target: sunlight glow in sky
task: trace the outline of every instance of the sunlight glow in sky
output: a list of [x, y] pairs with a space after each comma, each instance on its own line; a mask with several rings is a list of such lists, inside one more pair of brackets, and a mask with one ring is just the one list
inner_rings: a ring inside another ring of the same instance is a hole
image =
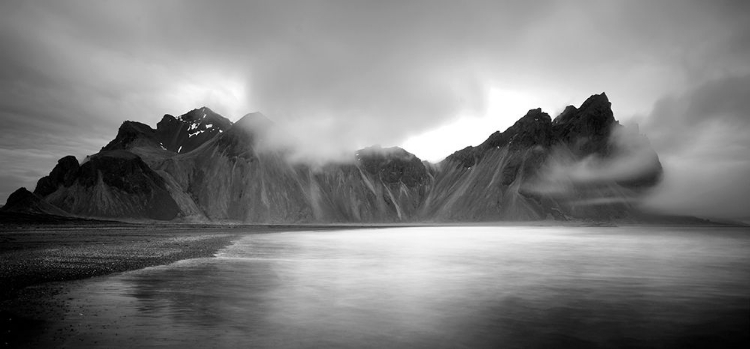
[[488, 93], [486, 109], [482, 115], [460, 115], [450, 122], [418, 135], [409, 138], [399, 146], [416, 155], [421, 159], [433, 162], [438, 162], [450, 154], [467, 146], [475, 146], [487, 139], [489, 135], [497, 131], [503, 131], [511, 126], [531, 109], [541, 108], [553, 118], [555, 110], [562, 110], [564, 105], [553, 105], [557, 101], [543, 100], [537, 95], [525, 92], [498, 88], [490, 88]]
[[[212, 2], [168, 0], [158, 1], [11, 1], [0, 1], [0, 92], [0, 164], [0, 201], [21, 186], [32, 188], [65, 155], [81, 157], [95, 153], [114, 138], [123, 120], [137, 121], [154, 127], [164, 114], [181, 115], [203, 105], [234, 121], [251, 112], [260, 112], [281, 125], [273, 135], [300, 161], [323, 164], [370, 145], [399, 146], [425, 160], [436, 162], [462, 148], [483, 142], [492, 132], [505, 130], [532, 108], [541, 108], [553, 118], [567, 105], [578, 106], [591, 95], [607, 92], [616, 119], [623, 123], [637, 122], [671, 172], [662, 203], [696, 202], [678, 212], [750, 217], [749, 136], [750, 116], [750, 1], [575, 1], [455, 1], [357, 2], [328, 0]], [[714, 200], [693, 200], [679, 194], [695, 193], [694, 172], [703, 170], [712, 181]], [[714, 136], [712, 125], [722, 126]]]
[[174, 91], [168, 96], [171, 100], [170, 105], [170, 110], [175, 110], [176, 113], [183, 113], [193, 109], [205, 106], [224, 116], [232, 121], [236, 121], [244, 115], [251, 112], [247, 97], [249, 93], [243, 80], [235, 79], [218, 74], [204, 74], [197, 77], [188, 77], [183, 81], [176, 85]]

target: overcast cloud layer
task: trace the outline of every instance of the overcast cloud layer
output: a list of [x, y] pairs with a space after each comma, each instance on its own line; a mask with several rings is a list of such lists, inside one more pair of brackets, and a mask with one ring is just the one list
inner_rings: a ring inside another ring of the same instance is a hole
[[[665, 166], [667, 180], [648, 205], [671, 212], [740, 218], [750, 216], [750, 110], [747, 103], [750, 96], [750, 9], [744, 1], [406, 1], [298, 1], [223, 2], [135, 1], [4, 1], [0, 6], [0, 123], [4, 126], [0, 138], [0, 202], [21, 185], [33, 188], [37, 179], [49, 172], [60, 157], [70, 154], [80, 157], [94, 153], [114, 137], [121, 121], [134, 120], [154, 126], [165, 113], [178, 115], [204, 105], [234, 120], [249, 112], [259, 111], [276, 121], [296, 144], [299, 157], [325, 159], [372, 144], [393, 145], [412, 144], [417, 156], [435, 160], [465, 146], [480, 143], [493, 131], [504, 128], [524, 114], [517, 111], [541, 106], [553, 116], [567, 104], [579, 104], [589, 95], [606, 91], [619, 121], [640, 123], [640, 131], [648, 135]], [[518, 98], [498, 99], [493, 91], [509, 92]], [[460, 125], [479, 125], [466, 133]], [[419, 136], [433, 131], [432, 138]]]

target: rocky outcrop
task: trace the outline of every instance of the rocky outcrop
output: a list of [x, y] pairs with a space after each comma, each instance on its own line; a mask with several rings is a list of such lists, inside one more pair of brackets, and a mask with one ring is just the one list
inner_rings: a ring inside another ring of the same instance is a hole
[[28, 206], [28, 210], [43, 211], [49, 214], [62, 215], [71, 214], [77, 216], [115, 218], [132, 218], [166, 220], [174, 219], [180, 212], [179, 207], [171, 196], [164, 179], [149, 167], [137, 154], [124, 150], [110, 150], [101, 152], [91, 157], [80, 166], [74, 157], [69, 156], [62, 159], [49, 175], [41, 179], [33, 195], [17, 196], [27, 198], [19, 204], [12, 206], [15, 210], [24, 205]]
[[[623, 133], [621, 125], [615, 121], [608, 97], [603, 93], [589, 97], [579, 108], [569, 106], [553, 120], [539, 109], [532, 110], [504, 132], [495, 132], [484, 142], [476, 147], [468, 147], [451, 155], [442, 162], [435, 176], [435, 184], [423, 206], [422, 217], [428, 219], [454, 221], [537, 220], [544, 219], [598, 219], [603, 220], [628, 218], [635, 209], [632, 204], [642, 192], [657, 183], [661, 176], [662, 168], [655, 153], [650, 147], [645, 137], [624, 140], [614, 136]], [[629, 160], [635, 170], [630, 172], [615, 167]]]
[[447, 164], [453, 164], [468, 168], [472, 166], [483, 159], [485, 155], [494, 150], [506, 147], [513, 151], [524, 150], [538, 146], [543, 147], [548, 147], [552, 140], [552, 130], [550, 116], [539, 109], [533, 109], [504, 132], [496, 131], [485, 141], [477, 147], [468, 147], [456, 152], [449, 156], [443, 162]]
[[181, 154], [189, 152], [196, 149], [219, 134], [224, 132], [230, 128], [232, 124], [229, 120], [214, 112], [210, 109], [206, 107], [196, 109], [176, 118], [170, 115], [165, 115], [162, 120], [158, 123], [155, 131], [156, 137], [159, 141], [161, 146], [170, 151]]
[[68, 214], [64, 211], [46, 202], [37, 195], [22, 187], [15, 191], [9, 196], [5, 205], [0, 208], [0, 212], [29, 214], [40, 215], [67, 216]]
[[157, 125], [156, 130], [142, 123], [131, 121], [127, 121], [122, 124], [115, 139], [105, 146], [101, 151], [128, 150], [150, 159], [170, 156], [174, 153], [183, 154], [196, 149], [211, 139], [229, 129], [232, 124], [229, 120], [214, 112], [206, 107], [195, 109], [183, 115], [176, 117], [166, 114]]
[[131, 121], [125, 121], [120, 127], [116, 136], [113, 140], [100, 150], [103, 151], [124, 150], [139, 147], [159, 147], [161, 144], [157, 138], [154, 130], [149, 126], [142, 123]]
[[569, 106], [554, 120], [540, 109], [531, 110], [505, 131], [492, 133], [482, 144], [457, 151], [438, 164], [429, 164], [400, 148], [369, 147], [355, 152], [349, 161], [315, 167], [287, 161], [283, 149], [271, 149], [263, 143], [272, 122], [259, 113], [248, 114], [234, 124], [204, 107], [177, 117], [166, 115], [155, 129], [136, 122], [124, 122], [115, 139], [79, 167], [74, 158], [62, 158], [50, 175], [40, 180], [35, 191], [44, 202], [76, 215], [101, 217], [255, 222], [259, 223], [338, 222], [497, 221], [501, 220], [586, 219], [607, 220], [635, 217], [637, 199], [661, 179], [661, 164], [645, 137], [622, 127], [614, 118], [608, 97], [604, 93], [590, 97], [579, 107]]
[[611, 104], [605, 93], [589, 97], [579, 108], [568, 106], [553, 122], [551, 131], [555, 141], [565, 145], [569, 148], [578, 156], [586, 156], [595, 153], [602, 155], [607, 155], [610, 149], [609, 137], [614, 127], [620, 126], [615, 120], [611, 108]]
[[60, 186], [69, 187], [74, 182], [79, 168], [79, 163], [75, 157], [69, 155], [60, 159], [57, 164], [49, 175], [42, 178], [38, 181], [34, 193], [42, 197], [46, 196], [57, 190]]

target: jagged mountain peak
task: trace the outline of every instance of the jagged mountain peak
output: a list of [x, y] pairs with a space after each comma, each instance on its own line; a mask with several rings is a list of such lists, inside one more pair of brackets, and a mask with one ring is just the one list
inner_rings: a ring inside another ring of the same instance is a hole
[[570, 121], [571, 118], [575, 117], [576, 114], [578, 110], [575, 106], [571, 105], [569, 105], [565, 107], [565, 108], [553, 121], [552, 123], [555, 124], [565, 123], [569, 121]]
[[142, 132], [154, 130], [151, 127], [143, 123], [136, 121], [132, 121], [128, 120], [126, 121], [125, 121], [121, 124], [120, 129], [132, 130]]
[[608, 108], [611, 106], [611, 102], [609, 101], [608, 97], [605, 92], [600, 93], [592, 95], [584, 101], [579, 109], [583, 110], [591, 107], [602, 106]]
[[115, 138], [101, 150], [103, 151], [122, 150], [132, 150], [147, 158], [154, 156], [165, 156], [159, 152], [166, 151], [179, 154], [192, 151], [213, 138], [231, 128], [232, 122], [207, 107], [201, 107], [190, 111], [178, 117], [166, 113], [155, 129], [145, 124], [135, 121], [126, 121], [121, 125]]
[[50, 194], [55, 191], [61, 186], [71, 186], [75, 178], [76, 174], [80, 166], [78, 160], [73, 155], [68, 155], [58, 160], [57, 164], [49, 175], [41, 178], [37, 183], [34, 193], [43, 197]]
[[587, 155], [593, 153], [607, 153], [608, 138], [613, 126], [617, 124], [614, 118], [610, 102], [605, 92], [591, 96], [584, 101], [579, 108], [569, 106], [552, 121], [549, 115], [538, 108], [530, 110], [514, 124], [503, 132], [497, 131], [491, 134], [483, 143], [475, 147], [467, 147], [448, 156], [445, 161], [454, 163], [467, 168], [472, 166], [483, 157], [487, 151], [506, 147], [510, 150], [517, 150], [537, 146], [545, 148], [557, 143], [572, 145], [574, 152], [580, 155]]
[[[169, 193], [166, 181], [135, 153], [122, 149], [102, 151], [89, 157], [88, 161], [78, 166], [70, 160], [61, 161], [47, 178], [56, 183], [53, 191], [43, 191], [33, 197], [23, 193], [27, 205], [47, 210], [51, 206], [72, 214], [94, 217], [125, 217], [167, 220], [175, 218], [179, 212], [179, 208]], [[65, 174], [61, 179], [57, 174]], [[66, 170], [60, 170], [64, 165]]]
[[615, 121], [611, 107], [611, 103], [605, 93], [603, 91], [600, 95], [591, 95], [578, 109], [577, 118], [589, 121], [597, 121], [603, 125], [610, 125]]
[[206, 130], [215, 128], [219, 132], [223, 132], [230, 128], [232, 124], [230, 120], [215, 112], [209, 108], [204, 106], [204, 107], [194, 109], [176, 118], [180, 122], [192, 124], [187, 128], [194, 133], [202, 130]]
[[555, 124], [574, 123], [588, 123], [597, 124], [603, 127], [608, 126], [615, 122], [613, 113], [611, 107], [611, 102], [603, 91], [601, 94], [596, 94], [591, 96], [584, 101], [579, 108], [568, 106], [559, 116], [555, 118]]
[[232, 122], [209, 108], [204, 106], [204, 107], [194, 109], [178, 117], [167, 114], [162, 119], [157, 125], [156, 134], [160, 147], [179, 154], [190, 152], [220, 134], [228, 130], [232, 127]]
[[[75, 215], [99, 217], [139, 218], [291, 223], [298, 222], [482, 221], [586, 218], [603, 219], [627, 217], [631, 200], [657, 182], [660, 166], [657, 155], [649, 153], [650, 146], [634, 137], [633, 148], [623, 147], [616, 141], [622, 127], [614, 119], [608, 97], [603, 93], [588, 98], [579, 108], [568, 106], [554, 121], [541, 109], [531, 109], [506, 130], [494, 132], [479, 146], [463, 148], [434, 166], [401, 148], [374, 146], [361, 149], [352, 154], [353, 161], [338, 163], [312, 170], [307, 165], [286, 161], [283, 152], [267, 152], [262, 146], [274, 136], [274, 122], [260, 113], [249, 113], [233, 124], [204, 106], [177, 117], [165, 115], [155, 129], [139, 122], [127, 121], [120, 127], [117, 137], [100, 152], [79, 165], [74, 157], [62, 158], [51, 174], [40, 181], [34, 193], [20, 192], [14, 199], [25, 198], [21, 206], [38, 207], [48, 204]], [[644, 176], [623, 179], [609, 166], [645, 153], [649, 167]], [[581, 169], [587, 170], [585, 177], [579, 173]]]
[[503, 133], [507, 133], [516, 134], [520, 132], [529, 131], [529, 129], [548, 128], [551, 124], [551, 118], [545, 111], [544, 113], [540, 107], [535, 109], [531, 109], [522, 117], [517, 121]]
[[531, 109], [518, 121], [525, 120], [532, 120], [539, 121], [540, 118], [549, 118], [549, 116], [547, 113], [543, 112], [541, 108], [534, 108], [536, 109]]
[[21, 187], [9, 196], [5, 205], [0, 208], [0, 211], [5, 212], [10, 212], [32, 214], [36, 214], [62, 216], [68, 216], [68, 213], [57, 207], [46, 202], [36, 194], [29, 191], [24, 187]]
[[207, 118], [211, 118], [215, 116], [221, 116], [216, 113], [208, 107], [202, 106], [204, 107], [194, 109], [178, 117], [178, 120], [189, 122], [199, 121]]
[[455, 163], [463, 167], [468, 168], [472, 166], [482, 158], [486, 152], [507, 147], [511, 150], [523, 149], [536, 146], [546, 147], [550, 145], [552, 133], [552, 125], [550, 116], [539, 108], [530, 110], [510, 127], [503, 132], [497, 131], [493, 133], [482, 143], [475, 147], [470, 146], [456, 152], [447, 157], [444, 161]]
[[116, 137], [109, 143], [100, 150], [102, 151], [106, 151], [118, 149], [129, 149], [137, 146], [152, 145], [158, 145], [159, 143], [154, 136], [154, 130], [148, 125], [135, 121], [124, 121], [119, 128]]
[[553, 136], [556, 142], [572, 145], [573, 151], [577, 154], [583, 156], [595, 153], [602, 155], [608, 153], [608, 141], [613, 128], [619, 124], [614, 118], [611, 103], [605, 93], [592, 95], [577, 108], [569, 106], [556, 118], [553, 124]]
[[[204, 106], [204, 107], [194, 109], [177, 117], [170, 114], [165, 114], [162, 119], [157, 125], [157, 130], [160, 125], [167, 125], [176, 121], [183, 123], [198, 125], [203, 125], [210, 124], [209, 128], [214, 126], [223, 131], [227, 130], [232, 124], [230, 120], [215, 112], [209, 108]], [[192, 126], [195, 128], [199, 126]]]
[[526, 115], [520, 119], [512, 126], [506, 130], [503, 134], [507, 140], [508, 146], [513, 149], [525, 148], [539, 145], [545, 147], [549, 146], [551, 139], [551, 119], [549, 115], [541, 110], [541, 108], [537, 108], [528, 111]]

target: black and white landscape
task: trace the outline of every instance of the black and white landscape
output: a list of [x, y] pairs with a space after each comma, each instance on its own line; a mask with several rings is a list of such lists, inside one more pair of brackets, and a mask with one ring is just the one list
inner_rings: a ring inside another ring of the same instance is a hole
[[389, 347], [456, 348], [536, 347], [743, 348], [750, 344], [750, 108], [750, 7], [742, 1], [589, 2], [443, 1], [378, 2], [374, 1], [124, 2], [7, 2], [0, 5], [0, 162], [0, 196], [7, 199], [0, 210], [0, 347]]
[[404, 149], [375, 146], [353, 151], [348, 159], [317, 166], [291, 162], [285, 149], [277, 149], [267, 144], [266, 133], [272, 122], [260, 113], [249, 114], [234, 123], [203, 106], [178, 117], [165, 115], [155, 128], [136, 122], [126, 121], [120, 127], [115, 139], [79, 164], [74, 155], [61, 158], [49, 175], [39, 180], [33, 192], [21, 188], [12, 194], [2, 211], [122, 219], [148, 219], [195, 222], [294, 223], [341, 223], [547, 221], [589, 220], [638, 222], [643, 213], [637, 206], [638, 198], [660, 182], [663, 168], [645, 136], [620, 125], [614, 118], [607, 96], [603, 93], [590, 97], [578, 107], [570, 106], [553, 119], [540, 109], [532, 109], [504, 132], [497, 131], [479, 145], [458, 150], [439, 163], [424, 162]]

